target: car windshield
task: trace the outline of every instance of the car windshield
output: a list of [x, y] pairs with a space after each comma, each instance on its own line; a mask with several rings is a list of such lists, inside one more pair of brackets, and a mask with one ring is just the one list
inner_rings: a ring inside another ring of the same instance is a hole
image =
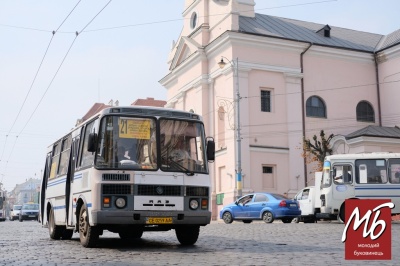
[[22, 209], [25, 210], [37, 210], [39, 209], [39, 205], [37, 204], [25, 204], [27, 205], [23, 205]]
[[14, 210], [21, 210], [22, 206], [23, 205], [15, 205], [14, 208]]

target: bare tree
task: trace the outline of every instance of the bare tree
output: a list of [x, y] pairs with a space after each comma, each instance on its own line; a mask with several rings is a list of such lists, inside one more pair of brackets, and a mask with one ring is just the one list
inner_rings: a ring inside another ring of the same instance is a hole
[[332, 154], [332, 149], [330, 145], [330, 141], [334, 136], [334, 134], [329, 135], [327, 139], [324, 130], [321, 130], [319, 135], [320, 141], [316, 135], [313, 136], [312, 141], [306, 138], [303, 139], [303, 152], [302, 156], [307, 159], [308, 164], [315, 162], [317, 165], [314, 170], [317, 171], [322, 171], [323, 164], [325, 156]]

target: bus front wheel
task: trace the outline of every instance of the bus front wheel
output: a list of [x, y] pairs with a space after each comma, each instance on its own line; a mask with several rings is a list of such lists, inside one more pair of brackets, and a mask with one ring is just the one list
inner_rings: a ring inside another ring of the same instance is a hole
[[181, 245], [192, 245], [196, 243], [199, 235], [200, 227], [201, 226], [180, 226], [175, 229], [175, 231], [177, 238]]
[[90, 225], [89, 220], [88, 211], [86, 205], [83, 205], [80, 210], [79, 215], [79, 230], [80, 242], [82, 246], [90, 248], [95, 246], [99, 238], [99, 232], [97, 227], [93, 226]]

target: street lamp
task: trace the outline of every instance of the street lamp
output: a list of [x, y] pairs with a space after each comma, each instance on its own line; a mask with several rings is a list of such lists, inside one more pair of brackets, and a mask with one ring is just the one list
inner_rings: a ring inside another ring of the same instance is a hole
[[238, 58], [236, 58], [236, 62], [232, 61], [222, 55], [221, 60], [218, 64], [221, 69], [225, 68], [226, 63], [224, 62], [224, 58], [230, 63], [232, 67], [234, 72], [235, 84], [236, 97], [234, 101], [235, 103], [235, 139], [237, 143], [237, 148], [235, 156], [236, 156], [236, 169], [237, 195], [238, 198], [242, 196], [242, 179], [241, 156], [241, 144], [240, 121], [240, 106], [239, 102], [241, 98], [240, 96], [239, 87], [238, 64]]

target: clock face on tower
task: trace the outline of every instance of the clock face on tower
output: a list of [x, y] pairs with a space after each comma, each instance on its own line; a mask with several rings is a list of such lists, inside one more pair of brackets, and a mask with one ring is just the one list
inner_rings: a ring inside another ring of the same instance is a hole
[[191, 16], [190, 23], [191, 30], [192, 29], [194, 29], [196, 27], [197, 23], [197, 17], [198, 17], [196, 12], [193, 12]]

